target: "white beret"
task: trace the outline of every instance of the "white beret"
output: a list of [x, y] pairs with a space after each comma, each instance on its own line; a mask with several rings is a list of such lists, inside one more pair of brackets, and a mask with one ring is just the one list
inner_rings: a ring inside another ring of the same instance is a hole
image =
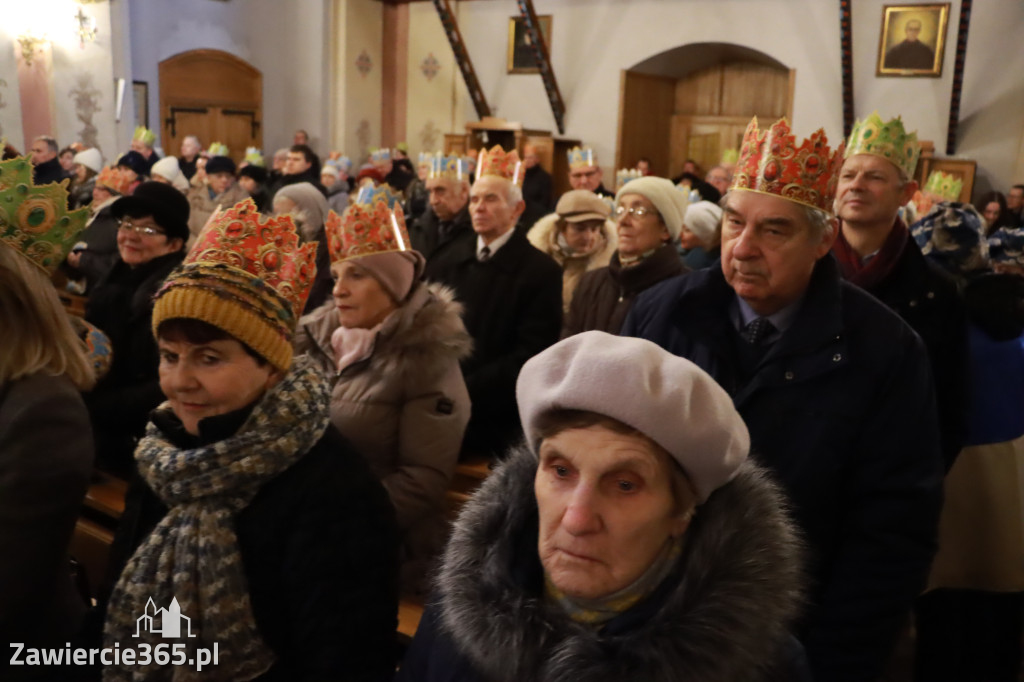
[[689, 205], [685, 214], [684, 225], [705, 245], [710, 245], [715, 237], [716, 231], [721, 223], [723, 211], [718, 205], [708, 201], [699, 201]]
[[673, 240], [678, 239], [682, 227], [685, 214], [689, 201], [686, 192], [679, 190], [670, 180], [654, 176], [644, 176], [630, 181], [617, 191], [614, 204], [618, 207], [623, 196], [629, 194], [639, 194], [652, 202], [659, 213]]
[[730, 397], [709, 375], [689, 360], [673, 355], [651, 342], [639, 338], [620, 337], [597, 331], [588, 331], [565, 339], [530, 359], [521, 369], [516, 388], [519, 414], [529, 447], [537, 455], [541, 440], [536, 429], [539, 418], [546, 413], [557, 410], [579, 410], [592, 412], [612, 418], [643, 433], [661, 446], [677, 461], [689, 478], [701, 503], [716, 489], [731, 480], [751, 449], [749, 433]]
[[73, 158], [73, 162], [84, 166], [98, 173], [102, 170], [103, 164], [102, 156], [99, 150], [95, 148], [89, 148], [75, 154]]

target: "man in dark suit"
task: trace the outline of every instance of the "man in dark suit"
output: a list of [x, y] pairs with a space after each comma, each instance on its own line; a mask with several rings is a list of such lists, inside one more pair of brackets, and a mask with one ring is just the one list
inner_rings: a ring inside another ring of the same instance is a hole
[[529, 244], [525, 236], [514, 228], [525, 207], [518, 182], [519, 160], [516, 152], [505, 154], [497, 145], [489, 152], [482, 152], [477, 178], [470, 191], [468, 210], [473, 231], [458, 234], [446, 251], [443, 262], [432, 269], [428, 260], [427, 278], [452, 286], [465, 308], [464, 322], [474, 341], [474, 352], [463, 364], [463, 371], [472, 402], [472, 413], [463, 444], [463, 453], [501, 456], [506, 448], [522, 437], [515, 400], [515, 381], [524, 362], [559, 339], [562, 311], [562, 270], [552, 259]]
[[39, 136], [33, 140], [31, 151], [32, 162], [34, 166], [34, 172], [33, 180], [36, 185], [58, 182], [68, 177], [60, 163], [58, 157], [59, 147], [55, 139], [49, 136]]
[[552, 212], [553, 208], [553, 187], [551, 175], [540, 165], [536, 147], [529, 144], [524, 146], [523, 164], [525, 171], [522, 186], [523, 199], [526, 207], [519, 221], [519, 227], [525, 234], [539, 219]]
[[919, 19], [911, 19], [905, 25], [905, 40], [894, 46], [887, 51], [884, 62], [885, 68], [898, 69], [929, 70], [934, 69], [935, 53], [933, 49], [919, 40], [922, 24]]
[[442, 272], [449, 266], [452, 246], [460, 236], [475, 239], [468, 210], [469, 186], [468, 163], [456, 155], [446, 157], [439, 154], [431, 157], [429, 174], [426, 183], [429, 206], [425, 213], [409, 229], [413, 247], [426, 257], [427, 262], [424, 276], [428, 280], [435, 280], [437, 273]]

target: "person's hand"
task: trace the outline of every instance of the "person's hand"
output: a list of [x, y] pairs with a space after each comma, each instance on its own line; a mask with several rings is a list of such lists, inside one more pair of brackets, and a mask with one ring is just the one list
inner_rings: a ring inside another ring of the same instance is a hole
[[80, 265], [80, 261], [81, 253], [72, 251], [68, 254], [67, 259], [68, 264], [72, 267], [77, 269]]

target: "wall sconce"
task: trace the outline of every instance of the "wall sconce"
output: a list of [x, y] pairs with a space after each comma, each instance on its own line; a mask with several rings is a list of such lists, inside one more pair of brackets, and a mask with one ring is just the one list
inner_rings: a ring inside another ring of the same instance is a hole
[[80, 48], [84, 49], [86, 42], [95, 40], [97, 32], [96, 19], [85, 14], [81, 6], [79, 6], [77, 14], [74, 16], [78, 24], [77, 33], [79, 37]]
[[26, 65], [31, 65], [36, 50], [44, 45], [48, 42], [46, 36], [39, 36], [29, 33], [25, 33], [18, 36], [17, 40], [21, 47], [21, 51], [22, 57]]

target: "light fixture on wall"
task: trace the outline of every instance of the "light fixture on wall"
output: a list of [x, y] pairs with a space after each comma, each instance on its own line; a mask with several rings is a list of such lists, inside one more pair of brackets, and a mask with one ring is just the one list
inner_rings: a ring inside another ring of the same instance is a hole
[[36, 35], [30, 32], [21, 33], [16, 39], [21, 47], [21, 53], [23, 60], [26, 65], [31, 65], [35, 54], [36, 50], [46, 44], [49, 41], [45, 35]]
[[83, 9], [80, 5], [75, 16], [78, 26], [77, 31], [80, 47], [84, 49], [86, 42], [90, 42], [96, 40], [97, 27], [95, 18], [85, 14]]

